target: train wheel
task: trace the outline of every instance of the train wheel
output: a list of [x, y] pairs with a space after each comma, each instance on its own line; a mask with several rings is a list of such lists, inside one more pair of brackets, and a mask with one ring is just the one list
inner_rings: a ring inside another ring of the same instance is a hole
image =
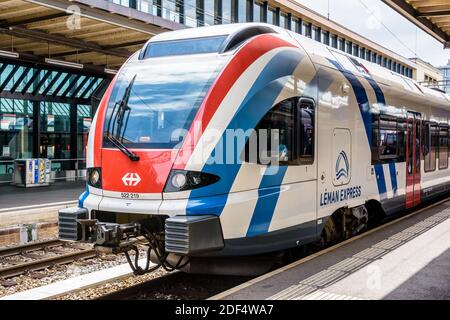
[[319, 241], [319, 245], [322, 249], [323, 248], [327, 247], [339, 242], [341, 238], [341, 234], [340, 236], [338, 229], [336, 227], [336, 223], [334, 218], [333, 216], [328, 219], [328, 220], [321, 234], [321, 237]]

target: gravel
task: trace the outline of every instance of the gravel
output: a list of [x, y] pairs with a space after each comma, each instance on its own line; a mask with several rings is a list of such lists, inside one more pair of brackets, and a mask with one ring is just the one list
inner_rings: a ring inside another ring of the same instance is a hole
[[162, 276], [168, 273], [163, 269], [159, 269], [159, 270], [145, 275], [139, 276], [133, 276], [127, 277], [123, 279], [110, 282], [94, 287], [57, 297], [52, 300], [91, 300], [96, 299], [105, 295], [136, 285], [143, 283]]
[[[76, 261], [70, 264], [62, 265], [58, 265], [36, 272], [32, 272], [7, 279], [0, 279], [0, 297], [14, 294], [20, 292], [78, 276], [109, 268], [126, 263], [127, 262], [124, 254], [116, 255], [109, 255], [105, 254], [92, 259]], [[22, 263], [31, 260], [22, 256], [11, 256], [1, 261], [0, 268], [15, 262], [16, 263]], [[64, 247], [63, 251], [68, 252], [76, 251], [78, 250], [68, 247]], [[140, 250], [140, 258], [145, 258], [145, 250]], [[33, 254], [40, 254], [39, 251], [33, 251]]]

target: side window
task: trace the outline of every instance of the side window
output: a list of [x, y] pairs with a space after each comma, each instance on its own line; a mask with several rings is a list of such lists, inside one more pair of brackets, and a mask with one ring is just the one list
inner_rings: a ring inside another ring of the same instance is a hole
[[427, 122], [424, 127], [424, 131], [423, 135], [424, 139], [423, 146], [423, 151], [425, 162], [425, 171], [427, 172], [436, 171], [436, 164], [437, 154], [439, 142], [439, 136], [438, 127], [436, 123]]
[[449, 129], [448, 125], [440, 125], [439, 128], [439, 170], [443, 170], [448, 168], [448, 133]]
[[396, 119], [380, 118], [379, 127], [379, 138], [378, 143], [379, 158], [382, 160], [393, 159], [397, 158], [398, 151], [398, 147], [397, 124]]
[[404, 162], [406, 158], [406, 133], [407, 129], [406, 122], [404, 119], [398, 119], [397, 122], [397, 136], [398, 154], [397, 161], [400, 162]]
[[[302, 165], [314, 163], [314, 102], [308, 99], [291, 98], [280, 102], [269, 111], [260, 122], [255, 129], [254, 135], [250, 138], [245, 148], [246, 152], [245, 158], [247, 162], [256, 163], [267, 165], [276, 161], [281, 165]], [[251, 144], [256, 143], [256, 148]]]
[[298, 102], [296, 110], [296, 127], [297, 131], [296, 135], [297, 145], [297, 151], [296, 153], [299, 164], [312, 164], [314, 161], [314, 131], [315, 117], [314, 102], [309, 99], [305, 99], [301, 98]]
[[429, 122], [425, 122], [423, 126], [422, 141], [422, 150], [424, 158], [424, 168], [425, 172], [432, 171], [430, 170], [431, 154], [430, 150], [431, 148], [431, 141], [430, 128], [430, 124]]
[[405, 119], [384, 115], [373, 115], [372, 126], [372, 144], [371, 148], [372, 158], [372, 164], [392, 162], [392, 161], [399, 162], [405, 161], [406, 157], [406, 133], [407, 125]]
[[372, 164], [376, 164], [379, 160], [378, 146], [379, 144], [378, 139], [379, 141], [379, 122], [380, 118], [378, 114], [374, 114], [372, 120], [372, 144], [371, 148], [372, 160]]

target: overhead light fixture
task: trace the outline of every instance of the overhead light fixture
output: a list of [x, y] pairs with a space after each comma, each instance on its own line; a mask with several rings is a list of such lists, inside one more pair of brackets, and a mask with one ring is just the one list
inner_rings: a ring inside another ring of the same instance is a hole
[[19, 53], [15, 52], [9, 51], [0, 50], [0, 56], [10, 58], [19, 58]]
[[114, 69], [106, 68], [105, 67], [104, 72], [109, 74], [116, 75], [118, 72], [118, 70]]
[[72, 68], [83, 69], [83, 64], [76, 63], [67, 61], [45, 58], [45, 62], [49, 64]]

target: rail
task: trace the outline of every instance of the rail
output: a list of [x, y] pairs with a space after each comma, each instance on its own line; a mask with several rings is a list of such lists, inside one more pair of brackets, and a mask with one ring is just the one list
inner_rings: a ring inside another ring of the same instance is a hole
[[[3, 266], [0, 269], [0, 278], [9, 278], [23, 274], [28, 272], [42, 270], [49, 267], [60, 264], [67, 264], [82, 259], [89, 259], [97, 256], [97, 252], [92, 247], [86, 247], [72, 246], [61, 241], [57, 240], [49, 240], [51, 241], [40, 242], [18, 246], [17, 247], [5, 248], [0, 250], [0, 262]], [[29, 261], [8, 263], [9, 258], [14, 256], [22, 256], [31, 260]], [[34, 251], [42, 251], [49, 253], [56, 254], [51, 256], [31, 254]], [[68, 252], [62, 251], [64, 247], [78, 250], [76, 251]], [[59, 246], [60, 250], [56, 250]]]

